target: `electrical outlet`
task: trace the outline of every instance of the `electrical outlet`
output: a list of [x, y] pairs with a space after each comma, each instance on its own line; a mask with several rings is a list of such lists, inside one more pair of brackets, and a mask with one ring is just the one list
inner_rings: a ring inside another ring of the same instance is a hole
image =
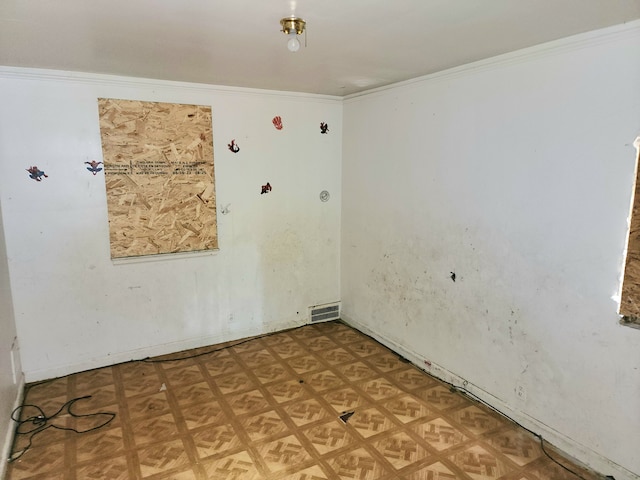
[[523, 385], [519, 384], [517, 384], [515, 390], [517, 398], [521, 401], [525, 401], [527, 397], [526, 389]]

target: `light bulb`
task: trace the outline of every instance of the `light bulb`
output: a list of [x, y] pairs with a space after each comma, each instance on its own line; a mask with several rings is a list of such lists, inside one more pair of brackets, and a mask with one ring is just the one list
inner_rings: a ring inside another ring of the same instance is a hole
[[297, 52], [300, 48], [300, 43], [298, 39], [297, 38], [297, 33], [295, 29], [294, 29], [290, 31], [289, 35], [289, 39], [287, 43], [287, 47], [289, 51], [293, 52]]

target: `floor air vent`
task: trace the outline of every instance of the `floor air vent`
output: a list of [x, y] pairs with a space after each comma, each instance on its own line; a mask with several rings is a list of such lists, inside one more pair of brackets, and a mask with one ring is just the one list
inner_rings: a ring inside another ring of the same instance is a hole
[[331, 304], [317, 305], [310, 308], [310, 318], [311, 322], [317, 322], [324, 321], [335, 320], [340, 318], [340, 303], [333, 303]]

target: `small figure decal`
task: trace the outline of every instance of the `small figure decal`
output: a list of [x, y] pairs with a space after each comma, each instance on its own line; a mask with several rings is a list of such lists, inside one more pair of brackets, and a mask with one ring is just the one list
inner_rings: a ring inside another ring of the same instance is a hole
[[277, 130], [282, 130], [283, 126], [281, 117], [279, 116], [277, 116], [273, 118], [272, 122], [274, 126]]
[[266, 185], [262, 185], [261, 190], [261, 195], [269, 192], [273, 189], [272, 188], [269, 182], [267, 182]]
[[230, 151], [234, 153], [238, 153], [240, 150], [239, 146], [235, 143], [235, 139], [233, 139], [229, 145], [228, 143], [228, 147]]
[[327, 134], [329, 130], [328, 125], [327, 123], [323, 122], [321, 122], [320, 126], [321, 134]]
[[103, 162], [97, 162], [94, 160], [90, 161], [92, 162], [83, 162], [88, 165], [90, 166], [86, 169], [89, 171], [95, 176], [98, 172], [102, 171], [102, 168], [98, 167]]
[[29, 177], [39, 182], [42, 180], [42, 177], [48, 178], [48, 174], [47, 176], [44, 171], [39, 170], [37, 166], [32, 166], [29, 168], [25, 170], [29, 172]]

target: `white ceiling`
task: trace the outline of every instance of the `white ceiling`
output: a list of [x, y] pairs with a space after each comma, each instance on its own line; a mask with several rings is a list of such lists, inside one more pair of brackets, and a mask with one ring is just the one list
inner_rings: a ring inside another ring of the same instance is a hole
[[[341, 96], [415, 77], [552, 40], [640, 18], [640, 0], [0, 0], [0, 65], [46, 68], [214, 84], [337, 95]], [[280, 30], [279, 20], [292, 14], [307, 20], [308, 45], [291, 54], [286, 47], [287, 38]]]

